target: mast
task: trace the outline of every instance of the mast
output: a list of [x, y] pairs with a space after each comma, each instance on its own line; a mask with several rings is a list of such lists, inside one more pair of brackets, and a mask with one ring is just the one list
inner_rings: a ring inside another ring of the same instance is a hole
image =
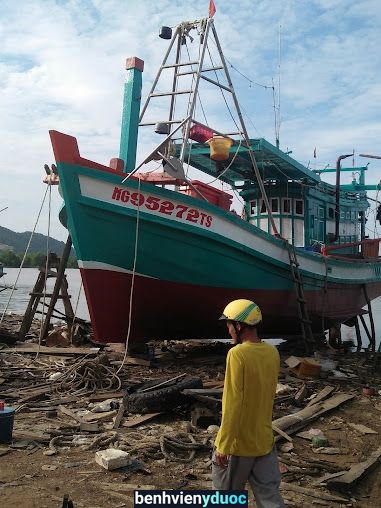
[[[155, 121], [144, 121], [147, 109], [152, 99], [163, 97], [171, 97], [170, 104], [167, 129], [161, 131], [170, 134], [128, 175], [130, 176], [140, 169], [145, 163], [149, 162], [154, 154], [158, 154], [166, 163], [171, 165], [170, 156], [166, 154], [166, 148], [176, 132], [182, 131], [181, 144], [178, 154], [178, 159], [181, 165], [184, 161], [191, 127], [197, 125], [204, 127], [215, 134], [221, 135], [232, 140], [234, 145], [243, 146], [247, 150], [255, 179], [260, 189], [261, 195], [266, 207], [273, 232], [275, 236], [280, 237], [271, 209], [264, 184], [254, 154], [239, 104], [212, 17], [208, 17], [197, 21], [183, 22], [178, 25], [171, 39], [169, 46], [140, 115], [139, 127], [147, 127], [165, 123], [162, 118]], [[201, 81], [206, 81], [220, 89], [226, 103], [224, 92], [230, 93], [238, 118], [238, 123], [232, 118], [239, 131], [225, 134], [213, 128], [206, 126], [195, 118], [196, 106]], [[192, 43], [193, 39], [189, 34], [193, 30], [197, 30], [199, 38], [198, 60], [185, 62], [181, 61], [181, 46], [188, 37]], [[205, 58], [209, 40], [213, 41], [217, 49], [221, 64], [217, 66], [212, 62], [212, 68], [205, 66]], [[173, 70], [172, 87], [171, 91], [157, 91], [158, 84], [163, 72], [168, 69]], [[189, 95], [187, 110], [183, 114], [175, 115], [176, 99], [178, 95]], [[179, 77], [193, 75], [192, 85], [184, 88], [179, 85]], [[227, 84], [222, 83], [217, 74], [218, 69], [222, 71]], [[175, 48], [174, 64], [168, 63], [171, 52]], [[216, 80], [209, 77], [209, 72], [215, 72]], [[232, 139], [232, 136], [239, 136], [240, 140]], [[171, 128], [176, 124], [177, 128]]]

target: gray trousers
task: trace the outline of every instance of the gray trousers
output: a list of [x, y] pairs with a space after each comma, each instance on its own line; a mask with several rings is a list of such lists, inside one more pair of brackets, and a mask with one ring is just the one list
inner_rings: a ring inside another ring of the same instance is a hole
[[252, 457], [230, 456], [229, 464], [226, 469], [215, 464], [214, 454], [212, 464], [212, 478], [215, 490], [244, 490], [248, 480], [253, 491], [257, 508], [284, 508], [284, 503], [279, 490], [281, 478], [279, 470], [279, 465], [275, 446], [268, 455], [257, 457]]

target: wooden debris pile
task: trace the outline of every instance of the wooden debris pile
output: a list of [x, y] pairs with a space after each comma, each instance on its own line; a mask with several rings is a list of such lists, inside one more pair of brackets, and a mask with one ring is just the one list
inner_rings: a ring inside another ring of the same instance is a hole
[[[81, 464], [81, 473], [70, 476], [73, 500], [83, 499], [84, 504], [96, 506], [95, 485], [120, 502], [129, 500], [131, 488], [175, 488], [184, 489], [211, 488], [210, 464], [211, 452], [220, 419], [226, 345], [213, 347], [209, 343], [205, 354], [200, 344], [179, 345], [175, 343], [164, 344], [165, 352], [158, 346], [136, 357], [129, 356], [119, 372], [124, 354], [122, 347], [112, 346], [103, 352], [96, 348], [39, 347], [35, 343], [0, 350], [0, 399], [17, 409], [12, 443], [0, 446], [0, 469], [4, 460], [9, 466], [2, 493], [11, 496], [15, 489], [32, 485], [32, 478], [19, 480], [16, 471], [21, 467], [30, 467], [27, 457], [33, 453], [34, 474], [40, 474], [43, 466], [47, 486], [67, 481], [66, 463]], [[288, 506], [371, 506], [369, 499], [378, 503], [380, 493], [375, 479], [380, 473], [381, 391], [381, 373], [374, 368], [373, 358], [349, 353], [342, 355], [327, 352], [313, 359], [321, 368], [310, 376], [301, 373], [293, 361], [284, 358], [275, 401], [273, 426], [282, 474], [282, 493]], [[181, 403], [143, 414], [129, 413], [126, 393], [139, 394], [150, 399], [178, 390]], [[109, 470], [95, 461], [95, 453], [112, 448], [128, 454], [127, 466]], [[182, 382], [189, 378], [202, 380], [202, 387], [183, 388]], [[373, 388], [372, 396], [363, 394], [363, 387]], [[148, 483], [144, 477], [148, 475], [152, 478]]]

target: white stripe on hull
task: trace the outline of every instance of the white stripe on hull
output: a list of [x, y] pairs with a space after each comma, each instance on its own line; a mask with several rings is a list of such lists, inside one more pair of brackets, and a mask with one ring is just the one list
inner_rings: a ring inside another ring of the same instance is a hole
[[[116, 272], [120, 273], [133, 274], [132, 270], [125, 269], [117, 266], [95, 261], [86, 261], [78, 260], [78, 266], [83, 269], [102, 270]], [[154, 279], [156, 278], [151, 276], [135, 272], [136, 277], [137, 276]]]

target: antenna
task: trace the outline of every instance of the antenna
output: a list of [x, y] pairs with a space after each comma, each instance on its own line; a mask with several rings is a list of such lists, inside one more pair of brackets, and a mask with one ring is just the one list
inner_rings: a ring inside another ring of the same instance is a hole
[[279, 147], [280, 135], [281, 113], [281, 58], [282, 52], [281, 54], [282, 46], [282, 35], [281, 31], [282, 27], [283, 26], [279, 25], [279, 37], [278, 58], [278, 123], [277, 130], [276, 145], [278, 149]]
[[281, 29], [281, 25], [279, 25], [278, 51], [278, 104], [276, 107], [276, 96], [275, 92], [274, 79], [273, 82], [273, 101], [274, 115], [275, 131], [275, 135], [276, 147], [279, 148], [280, 132], [280, 125], [281, 121], [280, 116], [280, 100], [281, 92], [280, 94], [281, 86]]

